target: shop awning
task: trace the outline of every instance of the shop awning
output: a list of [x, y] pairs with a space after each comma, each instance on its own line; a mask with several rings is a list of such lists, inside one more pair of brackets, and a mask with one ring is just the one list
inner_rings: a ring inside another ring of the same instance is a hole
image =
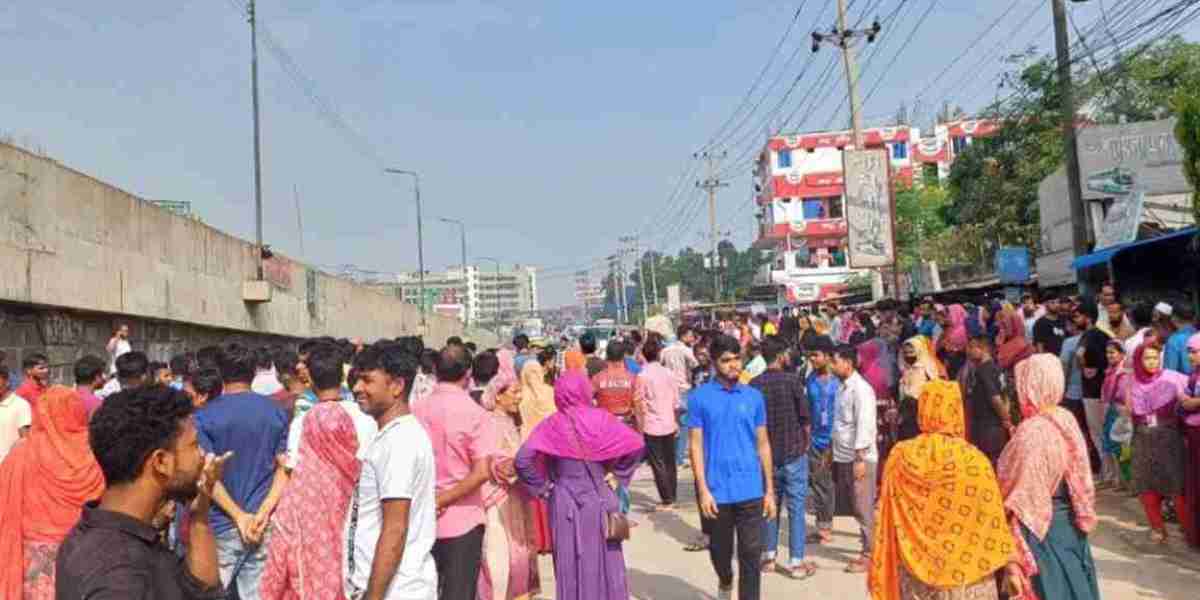
[[1072, 265], [1073, 269], [1078, 270], [1108, 263], [1117, 253], [1133, 248], [1182, 237], [1196, 235], [1199, 230], [1196, 226], [1181, 230], [1156, 237], [1113, 246], [1074, 259]]

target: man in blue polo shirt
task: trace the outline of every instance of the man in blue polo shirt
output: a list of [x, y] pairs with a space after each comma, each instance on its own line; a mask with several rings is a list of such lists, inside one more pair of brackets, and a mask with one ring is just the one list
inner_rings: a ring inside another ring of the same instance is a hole
[[712, 563], [719, 579], [718, 600], [729, 600], [732, 595], [733, 573], [731, 566], [735, 530], [737, 539], [739, 600], [760, 600], [760, 566], [764, 518], [773, 519], [776, 513], [772, 458], [766, 426], [766, 412], [764, 398], [758, 390], [738, 382], [742, 369], [739, 341], [725, 335], [717, 335], [710, 344], [710, 355], [715, 366], [714, 379], [694, 390], [689, 396], [688, 419], [692, 467], [699, 492], [698, 501], [702, 515], [713, 520], [709, 550]]
[[833, 479], [831, 441], [837, 394], [842, 382], [832, 373], [830, 362], [835, 347], [828, 338], [822, 336], [815, 341], [809, 350], [809, 363], [812, 369], [807, 379], [807, 395], [812, 426], [812, 434], [809, 455], [810, 475], [809, 480], [810, 492], [808, 497], [815, 509], [817, 530], [808, 539], [808, 543], [827, 544], [832, 543], [832, 530], [835, 507], [835, 489]]
[[229, 344], [217, 359], [224, 384], [222, 395], [208, 401], [194, 416], [200, 446], [204, 451], [220, 455], [230, 452], [234, 453], [225, 466], [223, 477], [214, 490], [211, 523], [216, 538], [218, 565], [222, 584], [231, 588], [235, 579], [241, 600], [259, 600], [259, 580], [265, 567], [266, 553], [264, 539], [269, 518], [285, 487], [288, 477], [281, 457], [285, 455], [288, 424], [288, 416], [272, 399], [250, 391], [256, 368], [256, 358], [251, 348], [238, 344]]

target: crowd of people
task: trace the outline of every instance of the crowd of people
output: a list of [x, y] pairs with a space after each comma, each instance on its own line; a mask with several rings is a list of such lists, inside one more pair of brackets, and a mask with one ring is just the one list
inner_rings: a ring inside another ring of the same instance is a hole
[[629, 483], [643, 464], [653, 476], [659, 512], [680, 511], [679, 470], [690, 469], [702, 528], [685, 551], [709, 553], [721, 599], [758, 600], [765, 574], [805, 581], [818, 573], [806, 546], [831, 543], [835, 515], [854, 518], [861, 548], [844, 570], [862, 574], [875, 600], [969, 598], [1099, 599], [1098, 583], [1087, 535], [1096, 526], [1096, 490], [1138, 496], [1154, 543], [1165, 543], [1173, 519], [1191, 545], [1200, 546], [1200, 367], [1200, 338], [1191, 306], [1165, 304], [1124, 306], [1111, 285], [1096, 298], [1026, 296], [1019, 305], [989, 299], [955, 304], [879, 302], [869, 308], [788, 308], [776, 317], [736, 315], [674, 326], [663, 320], [600, 345], [589, 333], [558, 348], [536, 347], [520, 334], [502, 348], [481, 349], [456, 337], [430, 349], [417, 336], [374, 342], [317, 338], [292, 347], [253, 348], [236, 341], [154, 362], [130, 344], [128, 329], [120, 326], [108, 344], [109, 360], [85, 355], [74, 364], [74, 386], [51, 385], [46, 356], [24, 356], [19, 386], [0, 363], [0, 554], [0, 598], [154, 598], [531, 600], [543, 591], [538, 557], [551, 556], [557, 600], [626, 600], [630, 595], [622, 547], [635, 533]]

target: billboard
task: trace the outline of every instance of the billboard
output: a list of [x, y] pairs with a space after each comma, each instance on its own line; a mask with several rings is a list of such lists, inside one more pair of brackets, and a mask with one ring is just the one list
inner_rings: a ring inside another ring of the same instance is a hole
[[889, 176], [889, 161], [886, 151], [881, 149], [849, 150], [844, 152], [845, 192], [845, 213], [849, 231], [848, 244], [849, 263], [852, 268], [874, 268], [893, 264], [894, 257], [891, 186]]

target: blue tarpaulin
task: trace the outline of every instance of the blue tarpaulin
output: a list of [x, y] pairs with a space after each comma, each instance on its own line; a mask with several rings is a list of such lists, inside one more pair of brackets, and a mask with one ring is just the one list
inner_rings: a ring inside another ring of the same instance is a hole
[[1118, 253], [1132, 248], [1186, 236], [1196, 235], [1199, 230], [1195, 227], [1191, 227], [1153, 238], [1112, 246], [1077, 258], [1072, 262], [1072, 267], [1077, 270], [1107, 263]]

